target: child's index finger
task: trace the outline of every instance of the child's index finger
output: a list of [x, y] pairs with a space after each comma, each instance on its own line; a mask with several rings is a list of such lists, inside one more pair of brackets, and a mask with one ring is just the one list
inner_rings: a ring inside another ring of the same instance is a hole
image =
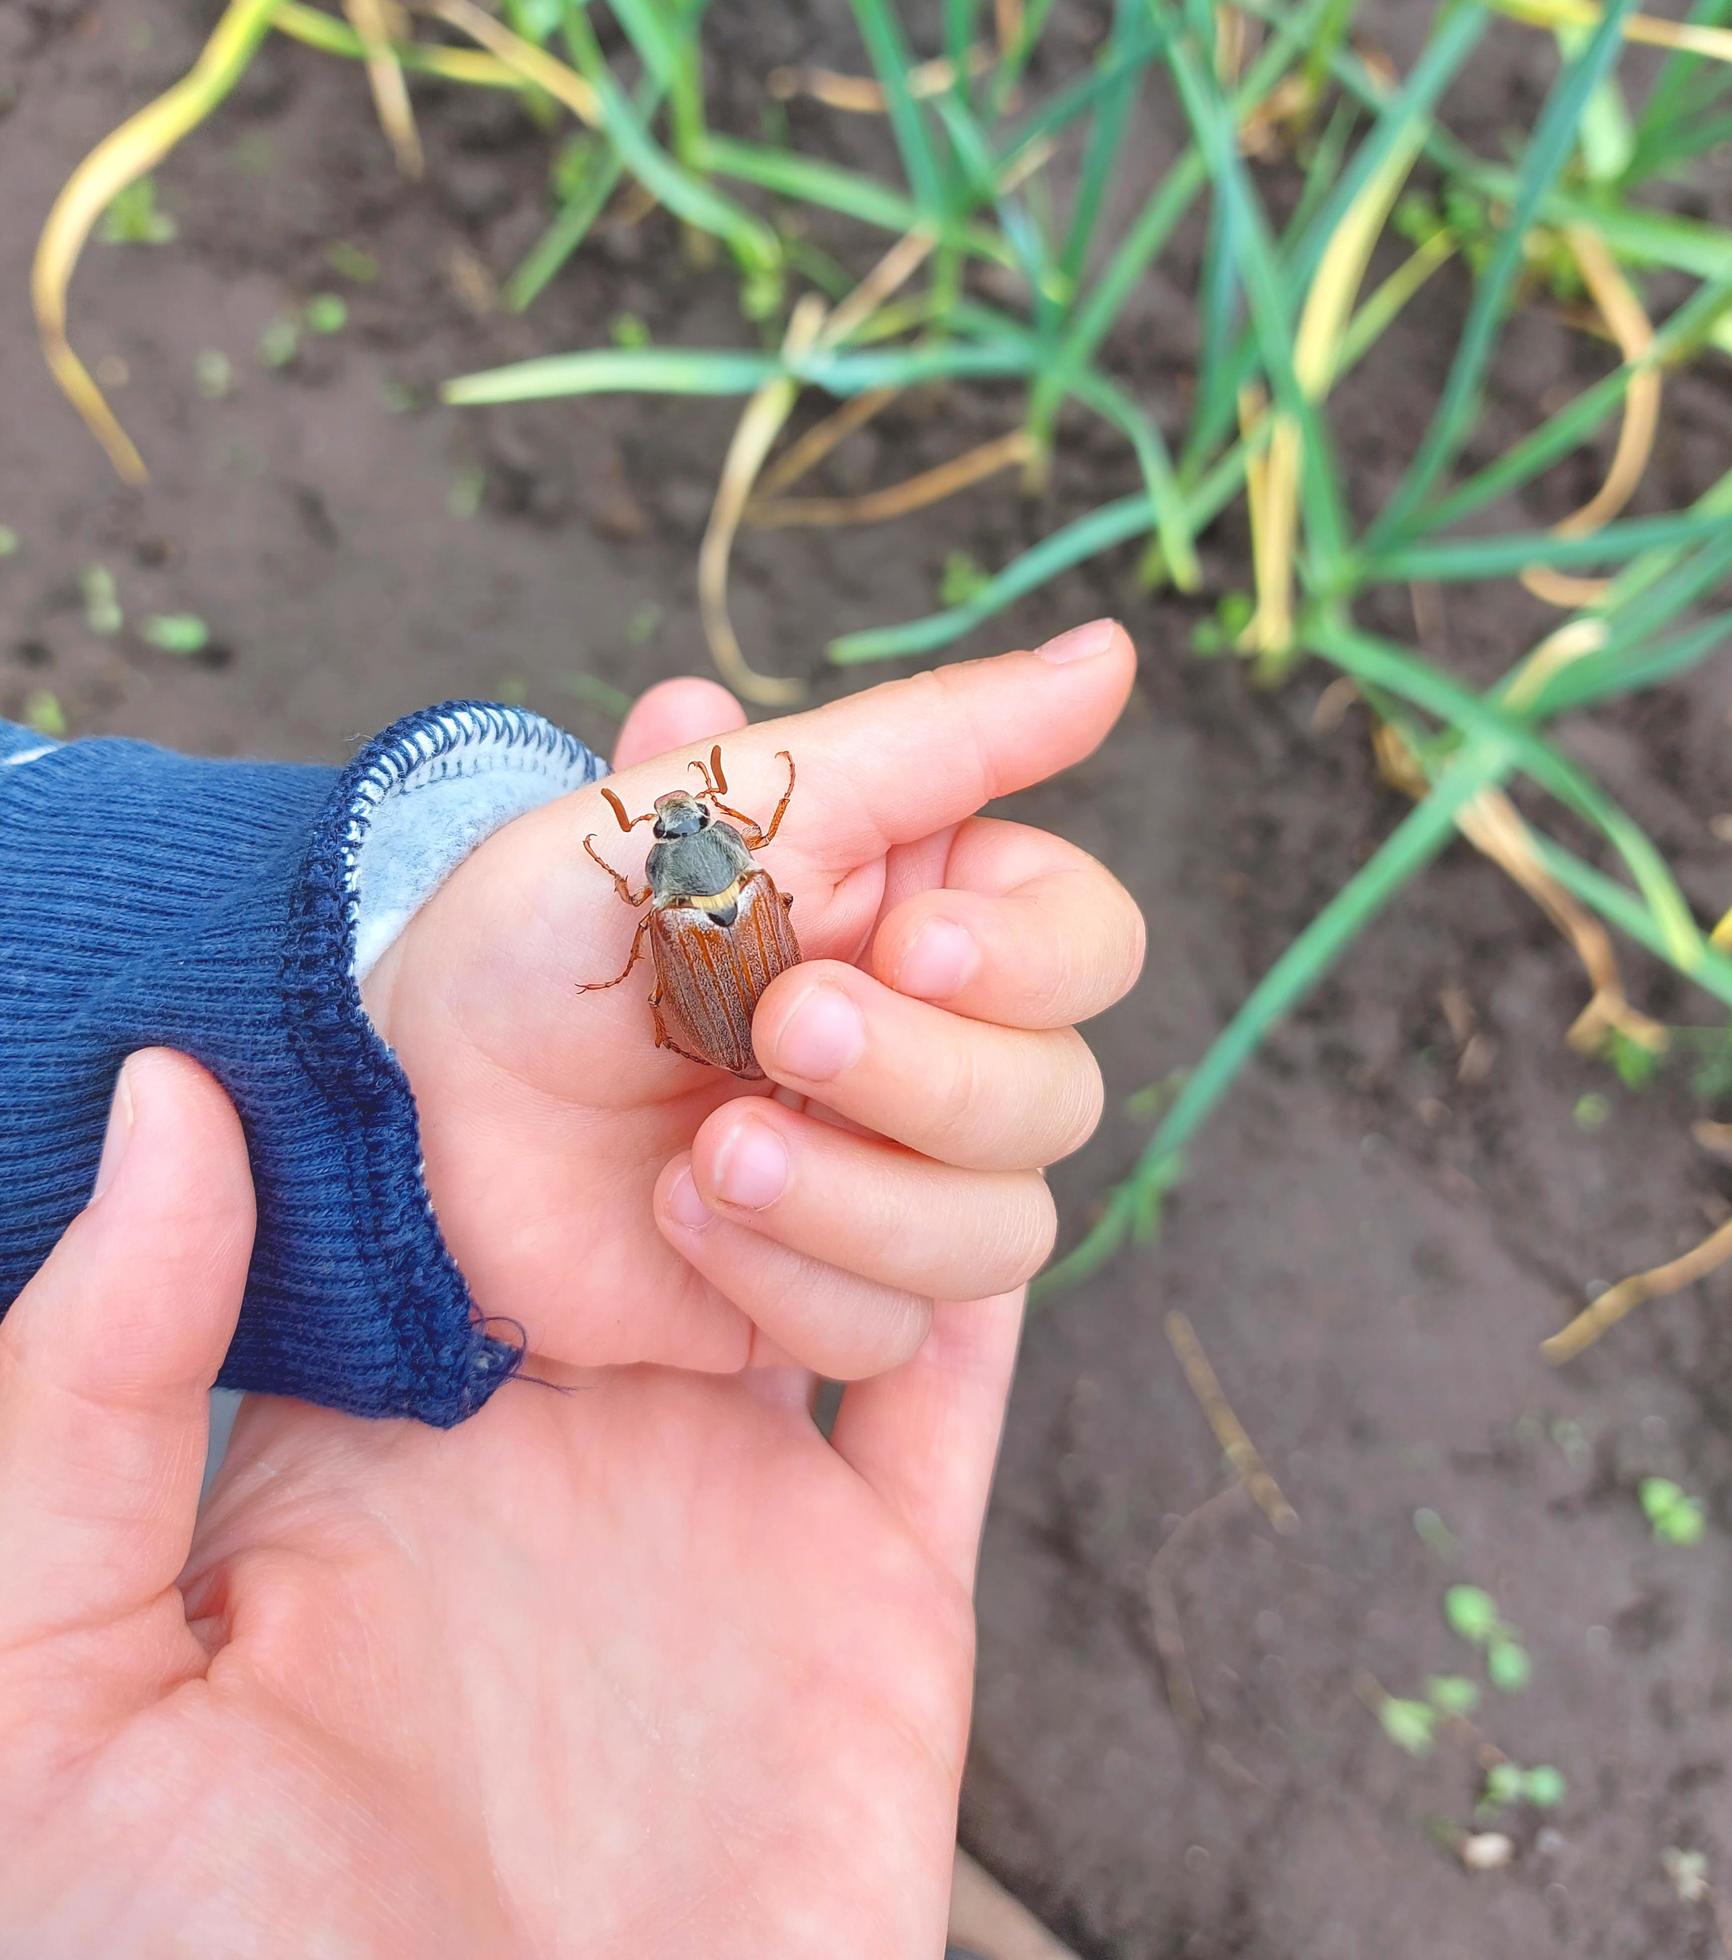
[[[785, 750], [795, 762], [796, 790], [775, 848], [790, 849], [815, 868], [843, 871], [967, 818], [988, 802], [1047, 779], [1091, 754], [1118, 719], [1134, 678], [1135, 648], [1116, 621], [1100, 620], [1071, 630], [1038, 650], [952, 664], [888, 683], [806, 712], [741, 729], [721, 739], [731, 804], [766, 824], [786, 783]], [[608, 783], [632, 814], [651, 808], [656, 794], [697, 780], [685, 774], [689, 760], [709, 757], [707, 744], [689, 756], [682, 749], [622, 772]]]
[[1119, 717], [1134, 679], [1136, 651], [1116, 621], [1098, 620], [1059, 636], [1040, 649], [948, 665], [883, 685], [771, 726], [800, 764], [808, 802], [806, 821], [795, 834], [791, 810], [787, 831], [815, 861], [846, 868], [955, 824], [997, 799], [1045, 780], [1093, 753]]

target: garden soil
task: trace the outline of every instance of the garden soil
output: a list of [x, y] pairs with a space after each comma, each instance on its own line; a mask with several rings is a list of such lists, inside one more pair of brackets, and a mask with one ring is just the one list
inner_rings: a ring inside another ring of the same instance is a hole
[[[1154, 1241], [1042, 1310], [1028, 1331], [981, 1572], [979, 1702], [961, 1825], [965, 1845], [1083, 1955], [1140, 1960], [1635, 1960], [1732, 1952], [1732, 1272], [1645, 1307], [1577, 1363], [1553, 1370], [1538, 1346], [1598, 1285], [1679, 1253], [1727, 1215], [1732, 1173], [1691, 1136], [1716, 1110], [1681, 1062], [1638, 1093], [1564, 1042], [1586, 993], [1574, 956], [1519, 891], [1463, 843], [1396, 902], [1260, 1056], [1200, 1141]], [[419, 86], [430, 171], [418, 188], [395, 177], [355, 68], [282, 42], [159, 177], [174, 242], [90, 248], [73, 293], [74, 339], [101, 368], [155, 475], [126, 493], [43, 373], [26, 300], [31, 243], [57, 185], [90, 143], [186, 65], [209, 7], [162, 0], [9, 0], [0, 15], [0, 508], [21, 549], [0, 565], [0, 715], [50, 690], [77, 732], [123, 732], [213, 752], [332, 759], [404, 710], [453, 694], [522, 698], [604, 746], [615, 724], [607, 693], [706, 665], [692, 587], [695, 554], [735, 405], [637, 399], [462, 414], [428, 405], [439, 379], [531, 353], [602, 344], [623, 316], [667, 343], [747, 344], [726, 272], [695, 265], [663, 218], [609, 224], [525, 318], [500, 312], [490, 290], [544, 221], [547, 143], [506, 100]], [[1054, 1179], [1073, 1240], [1148, 1134], [1147, 1089], [1193, 1063], [1255, 980], [1404, 811], [1371, 760], [1364, 714], [1308, 668], [1274, 691], [1190, 649], [1208, 605], [1146, 595], [1129, 554], [1066, 577], [967, 643], [979, 653], [1114, 610], [1139, 639], [1141, 680], [1120, 729], [1091, 761], [1015, 807], [1096, 851], [1132, 886], [1151, 923], [1147, 978], [1093, 1033], [1111, 1092], [1102, 1134]], [[950, 553], [990, 566], [1134, 480], [1119, 446], [1078, 422], [1039, 499], [1003, 480], [903, 524], [748, 535], [736, 558], [736, 619], [761, 664], [840, 689], [821, 647], [835, 632], [927, 610]], [[1732, 904], [1732, 675], [1714, 670], [1562, 734], [1663, 844], [1705, 918]], [[1335, 427], [1359, 512], [1373, 511], [1415, 439], [1455, 344], [1464, 287], [1442, 277], [1340, 394]], [[1451, 1582], [1484, 1586], [1525, 1641], [1533, 1677], [1416, 1760], [1386, 1739], [1372, 1705], [1479, 1666], [1440, 1612]], [[1515, 588], [1384, 594], [1364, 614], [1476, 682], [1502, 671], [1546, 626], [1545, 611]], [[896, 479], [1013, 425], [1015, 400], [988, 390], [899, 403], [833, 461], [820, 487], [849, 492]], [[859, 67], [845, 11], [756, 8], [728, 29], [717, 73], [721, 119], [754, 130], [769, 67], [811, 57]], [[1606, 367], [1596, 340], [1539, 308], [1512, 332], [1493, 379], [1483, 456]], [[1185, 239], [1125, 319], [1114, 362], [1170, 427], [1181, 423], [1194, 351]], [[1725, 364], [1671, 390], [1643, 507], [1672, 507], [1712, 481], [1732, 452], [1732, 393]], [[1501, 27], [1448, 110], [1487, 154], [1530, 121], [1556, 56], [1546, 38]], [[1237, 1486], [1164, 1331], [1182, 1311], [1299, 1521], [1280, 1535]], [[1563, 1803], [1486, 1820], [1512, 1840], [1507, 1866], [1474, 1872], [1459, 1858], [1492, 1747], [1565, 1776]], [[270, 323], [327, 289], [347, 295], [350, 322], [273, 369], [255, 351]], [[1693, 1548], [1656, 1543], [1636, 1499], [1650, 1473], [1701, 1495], [1710, 1528]], [[1590, 494], [1604, 458], [1579, 456], [1501, 520], [1546, 523]], [[794, 140], [867, 159], [883, 132], [796, 102]], [[1631, 959], [1631, 993], [1664, 1019], [1710, 1021], [1708, 1003]], [[1116, 196], [1127, 205], [1177, 139], [1172, 111], [1151, 112]], [[214, 631], [194, 658], [156, 651], [134, 629], [146, 615], [186, 612]], [[129, 626], [107, 638], [88, 628], [79, 577], [97, 563], [114, 575]], [[1205, 546], [1211, 593], [1244, 582], [1245, 537], [1234, 517]], [[1390, 0], [1371, 38], [1404, 63], [1429, 10]], [[328, 256], [341, 243], [374, 255], [377, 278], [348, 284]], [[1699, 1853], [1728, 1906], [1676, 1879], [1677, 1853]], [[1080, 61], [1099, 21], [1070, 3], [1056, 21]], [[1292, 196], [1278, 156], [1257, 165], [1269, 197]]]

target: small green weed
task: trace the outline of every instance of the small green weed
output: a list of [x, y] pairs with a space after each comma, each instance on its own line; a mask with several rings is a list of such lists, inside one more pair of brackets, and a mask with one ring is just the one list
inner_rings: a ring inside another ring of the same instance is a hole
[[177, 222], [159, 207], [155, 180], [146, 174], [119, 190], [104, 212], [99, 228], [99, 236], [103, 243], [126, 245], [157, 245], [171, 242], [178, 234]]
[[191, 657], [203, 652], [210, 644], [212, 635], [207, 623], [197, 615], [189, 613], [151, 615], [146, 619], [140, 629], [141, 638], [161, 651], [182, 658]]
[[1687, 1493], [1675, 1482], [1665, 1477], [1650, 1476], [1642, 1479], [1638, 1487], [1638, 1500], [1655, 1539], [1672, 1546], [1689, 1547], [1699, 1542], [1706, 1528], [1705, 1512], [1700, 1500]]
[[1560, 1806], [1567, 1793], [1566, 1779], [1559, 1770], [1549, 1764], [1527, 1767], [1508, 1760], [1495, 1764], [1488, 1770], [1482, 1794], [1476, 1807], [1476, 1818], [1486, 1821], [1500, 1811], [1519, 1804], [1526, 1804], [1539, 1809], [1551, 1809]]
[[50, 740], [64, 739], [69, 731], [68, 719], [58, 696], [46, 689], [37, 689], [27, 694], [22, 709], [23, 722], [37, 733]]
[[1443, 1597], [1443, 1612], [1447, 1624], [1460, 1638], [1483, 1652], [1488, 1680], [1501, 1691], [1514, 1694], [1527, 1686], [1531, 1677], [1531, 1660], [1517, 1630], [1504, 1620], [1493, 1597], [1480, 1587], [1459, 1583], [1448, 1588]]
[[120, 632], [124, 624], [124, 614], [119, 601], [114, 577], [107, 567], [99, 563], [86, 567], [80, 575], [80, 589], [83, 602], [86, 625], [91, 632], [102, 637], [111, 637]]

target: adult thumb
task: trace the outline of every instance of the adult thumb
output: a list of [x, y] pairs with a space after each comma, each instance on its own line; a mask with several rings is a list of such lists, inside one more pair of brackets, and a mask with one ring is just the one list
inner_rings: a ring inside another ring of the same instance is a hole
[[207, 1438], [207, 1396], [234, 1330], [252, 1246], [255, 1204], [245, 1144], [237, 1115], [217, 1083], [192, 1061], [164, 1049], [131, 1055], [120, 1073], [94, 1194], [0, 1326], [0, 1643], [112, 1620], [151, 1601], [174, 1583], [190, 1548]]

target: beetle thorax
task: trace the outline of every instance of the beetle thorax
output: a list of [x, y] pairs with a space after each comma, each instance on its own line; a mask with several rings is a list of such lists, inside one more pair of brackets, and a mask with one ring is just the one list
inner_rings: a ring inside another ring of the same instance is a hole
[[654, 805], [655, 815], [654, 834], [657, 839], [677, 838], [695, 835], [709, 826], [712, 820], [709, 813], [696, 798], [682, 791], [673, 791], [656, 798]]
[[645, 868], [658, 905], [677, 904], [684, 900], [715, 897], [728, 892], [755, 865], [740, 833], [729, 823], [709, 820], [706, 812], [706, 823], [700, 830], [664, 836], [651, 848]]

